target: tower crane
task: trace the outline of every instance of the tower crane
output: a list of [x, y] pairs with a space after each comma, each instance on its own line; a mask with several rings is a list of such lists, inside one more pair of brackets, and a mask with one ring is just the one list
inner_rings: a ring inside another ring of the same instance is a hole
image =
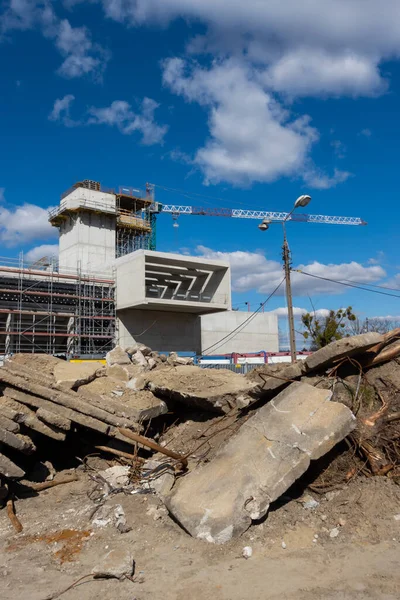
[[258, 227], [262, 231], [268, 230], [270, 223], [282, 222], [284, 241], [282, 246], [288, 308], [288, 316], [290, 337], [291, 359], [293, 363], [296, 359], [296, 349], [295, 332], [290, 273], [291, 269], [291, 255], [287, 241], [285, 224], [289, 221], [355, 226], [366, 225], [365, 221], [358, 217], [351, 217], [320, 215], [313, 215], [295, 212], [295, 208], [307, 206], [311, 200], [310, 195], [303, 195], [298, 198], [290, 212], [279, 212], [241, 209], [190, 206], [180, 205], [164, 205], [154, 201], [154, 185], [146, 184], [146, 194], [152, 198], [153, 202], [150, 209], [153, 228], [153, 241], [155, 247], [155, 229], [156, 213], [171, 213], [174, 221], [174, 227], [178, 227], [177, 220], [180, 215], [212, 216], [221, 217], [262, 220]]
[[321, 215], [314, 215], [292, 212], [281, 212], [228, 208], [205, 207], [173, 204], [162, 204], [154, 200], [154, 192], [155, 187], [161, 187], [147, 182], [146, 187], [146, 197], [153, 199], [153, 202], [150, 208], [154, 224], [154, 217], [160, 213], [171, 213], [175, 222], [180, 215], [210, 216], [230, 218], [255, 219], [271, 222], [285, 222], [290, 221], [316, 223], [342, 225], [350, 225], [354, 226], [367, 225], [367, 222], [358, 217], [352, 217]]
[[323, 215], [314, 215], [299, 213], [294, 213], [253, 210], [191, 206], [162, 204], [155, 202], [151, 212], [156, 213], [169, 213], [176, 217], [182, 215], [210, 216], [261, 220], [266, 219], [272, 222], [280, 222], [291, 221], [341, 225], [347, 225], [360, 226], [367, 225], [367, 222], [358, 217], [333, 216]]

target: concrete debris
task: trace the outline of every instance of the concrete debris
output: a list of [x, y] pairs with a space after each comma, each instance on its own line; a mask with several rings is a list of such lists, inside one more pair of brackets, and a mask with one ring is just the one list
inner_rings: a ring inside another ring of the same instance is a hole
[[153, 490], [162, 500], [171, 490], [175, 481], [175, 473], [170, 461], [164, 459], [162, 460], [148, 459], [144, 464], [142, 470], [142, 477], [141, 484], [147, 488]]
[[335, 538], [339, 536], [339, 529], [337, 527], [330, 529], [329, 534], [330, 538]]
[[253, 400], [251, 393], [257, 385], [239, 375], [227, 370], [202, 369], [194, 366], [178, 366], [173, 369], [162, 369], [154, 371], [146, 375], [147, 387], [157, 395], [165, 398], [183, 403], [192, 408], [200, 408], [220, 413], [226, 413], [235, 408], [243, 408], [249, 405]]
[[193, 358], [189, 357], [184, 357], [178, 356], [177, 352], [171, 352], [168, 357], [166, 362], [172, 366], [183, 365], [193, 365]]
[[16, 465], [8, 458], [2, 454], [0, 454], [0, 476], [2, 476], [13, 479], [20, 479], [24, 477], [25, 473], [20, 467]]
[[125, 512], [123, 508], [120, 504], [119, 504], [115, 506], [114, 512], [115, 526], [117, 530], [121, 533], [125, 533], [130, 532], [132, 528], [127, 524]]
[[250, 525], [252, 520], [260, 519], [267, 513], [270, 503], [280, 497], [309, 467], [310, 461], [321, 457], [352, 431], [355, 426], [355, 419], [350, 410], [343, 405], [330, 402], [332, 392], [318, 389], [303, 383], [293, 383], [268, 404], [257, 411], [241, 427], [238, 433], [230, 439], [210, 463], [198, 467], [178, 482], [166, 500], [167, 507], [173, 516], [192, 536], [216, 543], [223, 543], [245, 531]]
[[129, 478], [130, 466], [117, 465], [107, 469], [103, 471], [99, 472], [100, 477], [105, 480], [111, 489], [119, 489], [129, 484]]
[[128, 365], [132, 363], [129, 356], [120, 346], [116, 346], [115, 348], [106, 354], [106, 363], [108, 367], [109, 367], [115, 364], [120, 365]]
[[242, 555], [245, 559], [251, 558], [253, 551], [251, 546], [246, 546], [243, 548]]
[[299, 501], [303, 506], [303, 508], [307, 510], [311, 510], [316, 509], [319, 505], [320, 503], [311, 496], [307, 494], [307, 495], [303, 496]]
[[[156, 495], [163, 507], [148, 503], [147, 515], [157, 521], [168, 514], [193, 536], [213, 543], [223, 543], [244, 532], [253, 522], [267, 515], [270, 504], [280, 498], [286, 503], [293, 495], [289, 488], [308, 470], [310, 463], [324, 456], [324, 476], [332, 465], [335, 483], [341, 469], [344, 481], [358, 476], [360, 465], [371, 474], [395, 476], [398, 462], [395, 445], [380, 447], [383, 439], [398, 439], [400, 418], [398, 391], [400, 380], [398, 331], [382, 336], [370, 333], [335, 342], [294, 364], [260, 365], [245, 376], [226, 370], [206, 369], [194, 366], [192, 358], [162, 355], [139, 343], [124, 350], [120, 345], [107, 354], [106, 367], [95, 363], [74, 363], [39, 355], [17, 355], [0, 368], [0, 488], [3, 504], [12, 501], [9, 495], [21, 485], [40, 492], [54, 482], [43, 481], [55, 473], [53, 466], [40, 475], [34, 472], [35, 456], [45, 461], [47, 448], [56, 466], [65, 452], [83, 458], [80, 467], [91, 487], [87, 495], [96, 506], [90, 517], [93, 527], [114, 526], [121, 534], [130, 531], [125, 512], [131, 494]], [[319, 515], [318, 508], [327, 500], [334, 500], [340, 491], [314, 475], [321, 463], [314, 463], [310, 492], [322, 494], [316, 498], [306, 493], [295, 499], [303, 508], [301, 520], [317, 520], [322, 524], [320, 541], [337, 537], [346, 520], [339, 516]], [[132, 574], [134, 562], [131, 554], [112, 549], [93, 572], [114, 577]], [[352, 432], [348, 440], [355, 447], [336, 456], [330, 450]], [[293, 544], [289, 534], [280, 533], [277, 539], [284, 549]], [[123, 504], [110, 504], [115, 495], [124, 493]], [[242, 550], [244, 559], [252, 557], [251, 545]], [[310, 529], [310, 542], [319, 539], [314, 529]], [[354, 364], [340, 362], [348, 356], [354, 359]], [[351, 453], [351, 462], [338, 462]], [[99, 451], [107, 456], [107, 469]], [[360, 367], [368, 375], [360, 377]], [[99, 461], [94, 467], [88, 460]]]
[[151, 517], [152, 517], [154, 521], [161, 519], [166, 516], [168, 515], [168, 513], [167, 509], [163, 506], [159, 506], [152, 505], [147, 509], [146, 514]]
[[261, 397], [265, 395], [271, 395], [271, 391], [275, 393], [286, 387], [294, 380], [299, 380], [304, 372], [304, 366], [303, 361], [299, 361], [293, 364], [287, 363], [267, 364], [257, 367], [245, 376], [248, 380], [257, 384], [256, 393]]
[[82, 385], [86, 384], [95, 379], [97, 375], [97, 371], [99, 367], [98, 363], [73, 363], [65, 361], [62, 361], [54, 367], [54, 377], [56, 381], [56, 385], [61, 385], [66, 388], [75, 389]]
[[134, 574], [135, 568], [135, 562], [133, 556], [129, 550], [119, 547], [109, 551], [92, 571], [92, 574], [101, 577], [122, 579], [127, 576], [131, 578]]
[[364, 334], [343, 338], [332, 343], [318, 350], [305, 359], [305, 367], [307, 372], [314, 371], [333, 366], [338, 361], [346, 357], [350, 357], [364, 352], [376, 345], [383, 342], [383, 336], [374, 332], [370, 332]]

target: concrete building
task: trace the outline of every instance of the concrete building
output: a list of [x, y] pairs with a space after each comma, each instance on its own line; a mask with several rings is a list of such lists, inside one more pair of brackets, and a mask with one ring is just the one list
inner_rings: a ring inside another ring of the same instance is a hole
[[118, 322], [118, 340], [121, 345], [128, 346], [139, 341], [158, 350], [188, 351], [201, 353], [201, 322], [199, 315], [229, 311], [231, 307], [230, 272], [229, 263], [202, 259], [175, 254], [140, 250], [115, 260], [116, 280], [116, 311]]
[[[231, 312], [230, 268], [228, 263], [154, 251], [156, 215], [161, 207], [155, 203], [151, 185], [144, 192], [131, 188], [107, 189], [91, 179], [77, 183], [62, 195], [59, 206], [49, 213], [49, 222], [59, 229], [59, 264], [44, 258], [33, 264], [26, 264], [21, 261], [0, 265], [0, 355], [19, 352], [67, 353], [71, 355], [103, 355], [116, 343], [127, 346], [135, 342], [142, 342], [159, 351], [185, 351], [200, 354], [210, 346], [213, 353], [248, 352], [263, 350], [274, 352], [278, 350], [278, 329], [276, 316], [261, 313], [242, 330], [240, 326], [248, 317], [248, 313]], [[218, 342], [238, 327], [240, 331], [233, 337], [229, 336], [222, 345]]]
[[279, 352], [278, 319], [276, 314], [259, 312], [252, 318], [253, 313], [238, 311], [227, 311], [221, 314], [209, 314], [201, 317], [201, 345], [202, 353], [206, 352], [211, 354], [250, 353], [265, 350], [269, 352]]

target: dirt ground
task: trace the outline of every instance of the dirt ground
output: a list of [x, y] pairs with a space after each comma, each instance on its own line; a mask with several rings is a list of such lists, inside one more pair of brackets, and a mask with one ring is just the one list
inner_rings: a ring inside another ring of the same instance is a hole
[[[310, 494], [319, 504], [313, 508], [306, 508], [310, 499], [307, 492], [295, 498], [285, 497], [272, 507], [267, 519], [253, 526], [241, 537], [223, 546], [216, 546], [192, 538], [170, 519], [158, 498], [152, 494], [117, 494], [106, 499], [105, 507], [122, 506], [131, 530], [121, 534], [112, 523], [98, 527], [92, 522], [95, 505], [89, 497], [95, 484], [84, 470], [78, 470], [81, 480], [40, 492], [38, 495], [16, 501], [16, 511], [24, 527], [23, 533], [15, 534], [4, 509], [0, 511], [0, 571], [2, 600], [45, 600], [62, 591], [83, 576], [89, 574], [103, 556], [113, 548], [129, 548], [136, 562], [135, 581], [110, 579], [87, 580], [62, 595], [63, 600], [115, 600], [248, 600], [282, 599], [293, 600], [397, 600], [400, 596], [400, 517], [400, 487], [388, 479], [380, 477], [353, 480], [343, 489], [322, 495]], [[102, 459], [93, 459], [93, 469], [105, 468], [112, 464]], [[244, 546], [252, 546], [253, 555], [247, 560], [241, 556]]]

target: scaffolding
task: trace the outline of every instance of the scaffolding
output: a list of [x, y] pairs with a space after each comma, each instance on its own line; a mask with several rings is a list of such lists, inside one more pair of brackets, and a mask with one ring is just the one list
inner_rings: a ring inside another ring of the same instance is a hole
[[70, 356], [102, 356], [113, 347], [115, 338], [115, 280], [104, 277], [100, 274], [84, 274], [80, 272], [59, 272], [57, 263], [53, 260], [43, 266], [25, 263], [22, 254], [19, 259], [0, 258], [0, 355], [8, 355], [19, 352], [31, 352], [53, 354], [64, 354]]

